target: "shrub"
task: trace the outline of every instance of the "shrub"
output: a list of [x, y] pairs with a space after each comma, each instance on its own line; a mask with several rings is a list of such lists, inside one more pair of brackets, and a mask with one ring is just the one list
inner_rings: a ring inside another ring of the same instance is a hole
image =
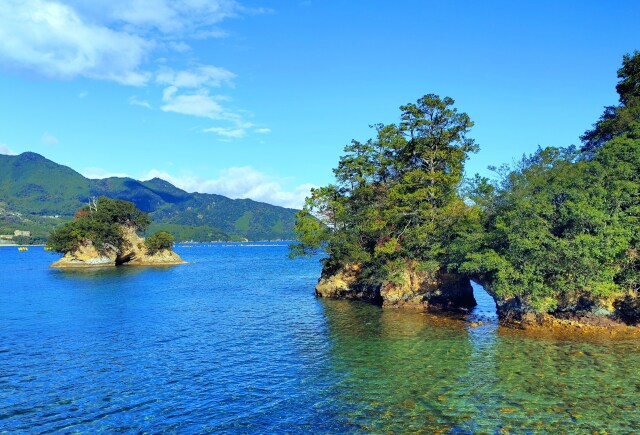
[[147, 252], [152, 255], [162, 250], [171, 249], [175, 240], [174, 236], [172, 234], [165, 231], [160, 231], [155, 233], [149, 237], [145, 240], [145, 244], [147, 248]]

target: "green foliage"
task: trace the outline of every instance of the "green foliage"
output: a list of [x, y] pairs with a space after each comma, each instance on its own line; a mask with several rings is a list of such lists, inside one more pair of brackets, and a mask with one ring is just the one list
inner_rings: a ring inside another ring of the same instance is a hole
[[175, 241], [175, 237], [171, 234], [165, 231], [159, 231], [146, 238], [145, 243], [148, 253], [152, 255], [160, 251], [165, 250], [171, 249]]
[[250, 227], [250, 225], [253, 215], [253, 213], [249, 211], [246, 211], [239, 219], [238, 218], [234, 224], [234, 228], [239, 231], [244, 232], [248, 231]]
[[480, 278], [489, 284], [499, 298], [516, 297], [533, 311], [542, 312], [595, 308], [625, 294], [638, 296], [640, 289], [640, 240], [637, 229], [640, 222], [640, 95], [640, 52], [624, 56], [617, 87], [620, 105], [605, 108], [605, 112], [593, 128], [582, 136], [584, 147], [579, 151], [574, 148], [544, 148], [525, 158], [514, 167], [497, 169], [499, 178], [492, 183], [478, 176], [466, 188], [467, 199], [481, 208], [483, 229], [459, 241], [453, 266], [459, 271]]
[[132, 203], [127, 201], [112, 199], [102, 196], [95, 203], [85, 206], [76, 213], [90, 217], [93, 222], [98, 222], [106, 224], [118, 224], [134, 228], [136, 231], [143, 232], [150, 225], [151, 220], [148, 214], [141, 211]]
[[312, 190], [303, 210], [298, 213], [295, 229], [299, 243], [291, 245], [291, 256], [309, 255], [323, 248], [328, 255], [324, 266], [330, 270], [349, 263], [361, 263], [363, 278], [375, 284], [385, 280], [399, 280], [405, 262], [415, 260], [431, 271], [445, 268], [452, 253], [450, 249], [453, 241], [477, 224], [479, 215], [461, 199], [458, 193], [463, 177], [463, 167], [468, 154], [477, 150], [477, 145], [466, 136], [473, 124], [465, 113], [457, 113], [452, 99], [429, 94], [421, 98], [414, 104], [401, 106], [401, 120], [399, 124], [375, 125], [377, 136], [363, 143], [355, 140], [348, 145], [335, 170], [336, 184]]
[[126, 243], [121, 230], [122, 225], [133, 228], [137, 231], [144, 231], [149, 225], [151, 221], [147, 214], [139, 210], [131, 203], [124, 201], [112, 199], [101, 196], [98, 200], [78, 210], [74, 220], [56, 229], [50, 235], [46, 246], [53, 251], [64, 253], [74, 250], [85, 240], [90, 240], [99, 252], [110, 246], [121, 252]]
[[640, 218], [640, 139], [631, 131], [625, 130], [585, 155], [574, 148], [542, 148], [507, 171], [502, 171], [502, 177], [489, 188], [486, 180], [477, 177], [467, 189], [472, 199], [482, 210], [483, 230], [468, 238], [455, 267], [461, 272], [481, 277], [500, 298], [517, 297], [534, 311], [547, 312], [596, 307], [629, 292], [637, 293], [640, 288], [640, 264], [638, 257], [640, 238], [637, 230]]
[[620, 104], [616, 106], [607, 106], [597, 123], [589, 130], [582, 135], [580, 139], [584, 142], [583, 150], [589, 157], [596, 148], [601, 147], [606, 142], [616, 137], [627, 134], [636, 138], [640, 138], [640, 52], [635, 51], [633, 55], [624, 54], [622, 67], [618, 71], [619, 82], [616, 87], [619, 97]]
[[514, 165], [492, 168], [498, 176], [493, 180], [477, 176], [462, 186], [464, 160], [478, 148], [466, 135], [473, 125], [466, 114], [458, 114], [451, 99], [427, 95], [414, 104], [403, 105], [400, 124], [376, 125], [377, 136], [365, 142], [351, 141], [335, 170], [336, 183], [313, 191], [304, 208], [297, 216], [296, 231], [299, 242], [291, 247], [291, 256], [311, 254], [322, 248], [326, 253], [325, 270], [334, 270], [349, 263], [359, 263], [362, 267], [361, 279], [364, 284], [379, 284], [383, 281], [400, 282], [403, 278], [402, 269], [410, 262], [423, 272], [432, 273], [446, 269], [479, 279], [488, 284], [496, 297], [502, 300], [514, 298], [527, 310], [541, 313], [601, 308], [616, 300], [625, 307], [627, 317], [636, 315], [635, 301], [640, 297], [640, 105], [640, 52], [624, 56], [622, 69], [618, 70], [620, 105], [606, 108], [604, 116], [583, 136], [584, 148], [541, 148]]
[[[187, 227], [216, 229], [226, 236], [206, 239], [204, 230], [193, 231], [190, 237], [176, 237], [180, 240], [200, 240], [205, 241], [222, 239], [279, 240], [291, 240], [294, 235], [293, 231], [296, 210], [289, 209], [246, 199], [233, 200], [219, 195], [186, 192], [161, 179], [154, 179], [142, 182], [128, 178], [111, 178], [100, 180], [90, 180], [69, 168], [50, 161], [37, 154], [28, 152], [17, 156], [0, 155], [0, 201], [13, 213], [22, 215], [24, 226], [11, 225], [8, 229], [24, 228], [44, 237], [63, 220], [72, 218], [73, 214], [93, 197], [105, 196], [131, 202], [139, 209], [150, 214], [156, 223], [180, 226], [183, 233], [188, 233]], [[251, 214], [251, 219], [242, 218]], [[240, 228], [235, 226], [240, 219]], [[3, 222], [0, 215], [0, 229]]]
[[[309, 256], [315, 254], [326, 245], [329, 237], [329, 233], [328, 228], [312, 215], [306, 207], [296, 214], [297, 220], [295, 226], [295, 231], [298, 235], [298, 239], [300, 243], [290, 245], [290, 252], [289, 257], [294, 258], [300, 256]], [[309, 198], [306, 203], [309, 203]]]
[[65, 225], [60, 227], [51, 233], [47, 242], [46, 247], [51, 250], [62, 253], [66, 253], [75, 250], [83, 240], [83, 236], [76, 222], [70, 222]]

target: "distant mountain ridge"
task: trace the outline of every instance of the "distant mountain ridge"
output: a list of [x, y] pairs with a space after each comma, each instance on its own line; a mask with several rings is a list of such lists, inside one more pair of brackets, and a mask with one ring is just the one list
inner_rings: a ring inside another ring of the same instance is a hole
[[153, 229], [161, 228], [173, 232], [179, 240], [233, 240], [245, 238], [251, 240], [279, 240], [292, 238], [296, 210], [259, 202], [248, 199], [231, 199], [217, 194], [189, 193], [176, 187], [167, 181], [157, 178], [146, 181], [139, 181], [131, 178], [113, 177], [102, 179], [89, 179], [69, 167], [55, 163], [36, 153], [26, 152], [16, 156], [0, 155], [0, 201], [5, 204], [6, 209], [32, 216], [71, 216], [93, 197], [105, 196], [133, 202], [138, 208], [150, 214], [154, 222]]

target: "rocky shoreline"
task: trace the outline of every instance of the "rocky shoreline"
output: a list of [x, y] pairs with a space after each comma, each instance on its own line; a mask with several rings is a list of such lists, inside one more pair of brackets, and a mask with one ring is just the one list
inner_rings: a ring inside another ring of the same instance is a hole
[[[440, 273], [433, 275], [418, 272], [412, 267], [407, 268], [397, 282], [385, 282], [375, 286], [363, 284], [360, 279], [360, 267], [356, 265], [347, 265], [336, 271], [324, 270], [315, 289], [316, 296], [323, 298], [364, 301], [386, 308], [420, 308], [437, 314], [465, 316], [476, 304], [469, 278], [451, 273]], [[605, 301], [567, 303], [554, 313], [535, 313], [528, 305], [517, 298], [501, 299], [491, 291], [490, 285], [478, 278], [479, 282], [496, 303], [499, 324], [512, 329], [525, 330], [535, 334], [565, 336], [640, 336], [640, 312], [637, 299], [627, 296]], [[472, 328], [484, 326], [482, 320], [466, 318]]]
[[88, 268], [105, 267], [128, 266], [169, 266], [182, 264], [186, 264], [179, 255], [170, 249], [164, 249], [152, 254], [148, 253], [143, 238], [138, 235], [133, 228], [122, 227], [127, 248], [120, 253], [115, 247], [109, 246], [99, 252], [90, 240], [86, 240], [82, 243], [74, 251], [68, 252], [59, 260], [50, 265], [51, 268]]
[[360, 267], [356, 265], [347, 265], [337, 271], [333, 272], [323, 271], [315, 290], [317, 296], [334, 299], [348, 299], [365, 301], [388, 308], [421, 307], [438, 310], [451, 311], [467, 311], [476, 305], [469, 279], [456, 274], [444, 273], [431, 274], [424, 272], [419, 272], [413, 264], [404, 271], [396, 282], [387, 281], [377, 285], [367, 285], [362, 283], [360, 279]]

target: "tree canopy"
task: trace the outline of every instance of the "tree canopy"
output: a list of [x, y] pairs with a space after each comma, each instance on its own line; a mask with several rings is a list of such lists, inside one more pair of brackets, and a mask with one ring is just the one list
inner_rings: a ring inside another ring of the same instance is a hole
[[511, 168], [504, 168], [495, 182], [478, 177], [471, 183], [469, 197], [482, 211], [483, 227], [481, 232], [471, 237], [456, 261], [449, 266], [471, 276], [482, 276], [499, 298], [518, 298], [530, 311], [545, 312], [609, 309], [626, 295], [638, 299], [640, 287], [640, 264], [638, 226], [640, 222], [640, 124], [638, 99], [640, 95], [640, 53], [635, 52], [633, 56], [626, 55], [617, 76], [621, 79], [617, 86], [621, 105], [608, 109], [585, 139], [585, 146], [580, 150], [574, 147], [540, 149]]
[[133, 228], [136, 232], [142, 232], [150, 225], [151, 221], [147, 213], [142, 212], [131, 203], [102, 196], [98, 200], [94, 200], [76, 212], [74, 220], [58, 228], [51, 233], [46, 246], [54, 251], [64, 253], [76, 250], [83, 241], [90, 240], [99, 252], [109, 246], [121, 251], [125, 243], [122, 232], [122, 226]]
[[585, 132], [581, 137], [583, 144], [583, 151], [588, 154], [608, 141], [624, 134], [633, 135], [640, 138], [640, 52], [636, 51], [631, 55], [627, 54], [623, 56], [623, 63], [617, 73], [619, 80], [616, 89], [619, 96], [619, 106], [607, 106], [600, 118], [593, 126], [593, 128]]
[[146, 238], [145, 243], [147, 251], [151, 255], [163, 250], [171, 249], [175, 241], [175, 238], [172, 234], [165, 231], [159, 231]]
[[401, 115], [399, 124], [375, 125], [376, 137], [365, 142], [353, 141], [348, 145], [335, 170], [336, 183], [313, 190], [298, 218], [296, 227], [299, 243], [291, 246], [292, 256], [311, 254], [322, 247], [329, 255], [324, 266], [330, 270], [352, 263], [362, 264], [363, 275], [373, 282], [391, 278], [401, 269], [407, 260], [415, 260], [424, 268], [435, 272], [445, 265], [450, 254], [448, 247], [459, 233], [467, 231], [477, 218], [473, 209], [464, 203], [458, 192], [463, 178], [464, 163], [470, 153], [477, 150], [476, 144], [467, 135], [473, 124], [467, 114], [458, 112], [452, 99], [429, 94], [412, 103], [400, 107]]

